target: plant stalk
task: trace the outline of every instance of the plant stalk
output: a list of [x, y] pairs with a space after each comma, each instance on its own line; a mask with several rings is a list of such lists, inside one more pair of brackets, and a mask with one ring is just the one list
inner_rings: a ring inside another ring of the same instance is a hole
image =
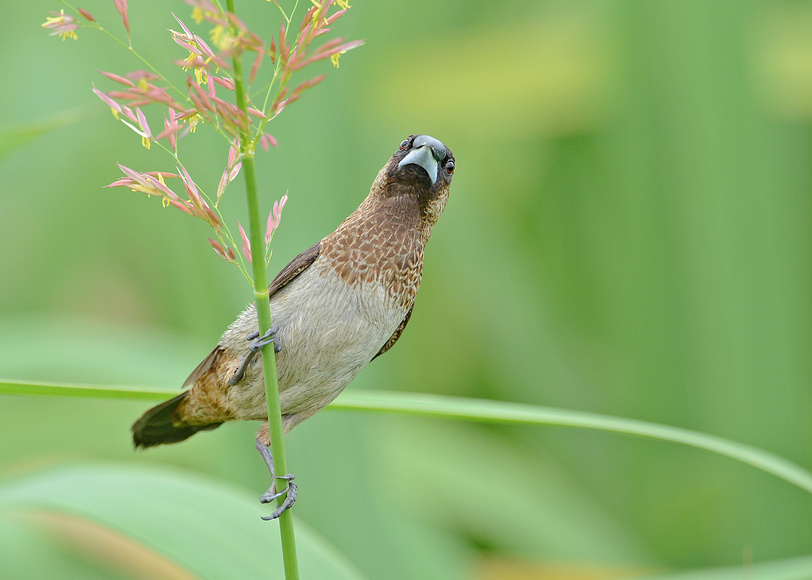
[[[261, 337], [271, 328], [272, 322], [269, 301], [268, 284], [264, 256], [265, 252], [260, 212], [254, 160], [254, 151], [250, 132], [246, 128], [241, 135], [242, 171], [245, 179], [247, 206], [249, 217], [249, 229], [248, 233], [252, 258], [254, 294], [255, 298], [259, 332]], [[288, 474], [284, 443], [274, 346], [270, 344], [263, 347], [261, 351], [268, 415], [270, 439], [276, 473]], [[286, 510], [279, 518], [282, 548], [286, 580], [298, 580], [299, 576], [293, 524], [291, 510]], [[233, 58], [234, 81], [237, 105], [244, 115], [248, 117], [242, 64], [239, 54]], [[234, 13], [234, 0], [227, 0], [228, 11]], [[285, 496], [278, 498], [278, 505], [282, 504]]]

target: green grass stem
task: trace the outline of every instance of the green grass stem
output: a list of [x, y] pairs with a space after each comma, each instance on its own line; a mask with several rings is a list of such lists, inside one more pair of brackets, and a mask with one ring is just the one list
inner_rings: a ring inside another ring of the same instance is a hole
[[[248, 234], [252, 257], [254, 294], [258, 321], [258, 329], [261, 337], [271, 328], [272, 322], [269, 302], [268, 285], [264, 259], [265, 251], [254, 160], [254, 151], [250, 131], [247, 127], [240, 136], [241, 145], [242, 171], [245, 180], [247, 205], [249, 217], [249, 229]], [[284, 445], [278, 382], [273, 344], [268, 344], [261, 349], [271, 445], [276, 472], [287, 475], [288, 471]], [[298, 580], [299, 575], [292, 515], [288, 509], [279, 518], [281, 539], [286, 580]], [[248, 110], [241, 58], [239, 54], [232, 58], [237, 105], [247, 120]], [[227, 0], [227, 6], [230, 13], [235, 14], [234, 0]], [[284, 500], [284, 496], [277, 499], [280, 506]]]

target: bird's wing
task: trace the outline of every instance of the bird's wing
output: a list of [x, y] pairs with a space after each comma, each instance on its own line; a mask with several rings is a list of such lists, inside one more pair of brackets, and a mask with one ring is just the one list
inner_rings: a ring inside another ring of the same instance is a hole
[[372, 360], [381, 355], [390, 349], [397, 341], [401, 335], [407, 324], [409, 320], [412, 313], [413, 307], [409, 309], [409, 310], [403, 320], [393, 334], [387, 341], [380, 350], [373, 358]]
[[318, 242], [297, 256], [286, 266], [278, 273], [269, 286], [269, 297], [272, 297], [276, 292], [289, 283], [310, 266], [319, 257], [321, 242]]
[[[269, 296], [273, 296], [274, 293], [289, 283], [311, 265], [319, 255], [320, 251], [320, 241], [300, 254], [281, 270], [269, 286]], [[191, 386], [209, 371], [213, 367], [215, 367], [218, 360], [223, 352], [222, 346], [218, 344], [211, 352], [192, 372], [183, 384], [183, 388]]]
[[197, 380], [208, 372], [215, 365], [223, 351], [223, 348], [218, 344], [211, 352], [192, 372], [183, 384], [181, 388], [186, 388], [194, 384]]

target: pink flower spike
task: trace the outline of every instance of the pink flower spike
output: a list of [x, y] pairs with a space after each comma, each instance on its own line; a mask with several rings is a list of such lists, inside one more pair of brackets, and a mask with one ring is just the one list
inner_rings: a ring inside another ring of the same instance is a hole
[[[134, 122], [137, 123], [138, 121], [135, 115], [132, 110], [128, 107], [127, 106], [121, 105], [121, 110], [122, 114], [129, 119]], [[132, 125], [127, 124], [131, 127], [132, 129]]]
[[238, 220], [238, 226], [242, 241], [242, 251], [247, 260], [252, 264], [252, 259], [249, 241], [245, 232]]
[[172, 14], [172, 15], [184, 30], [187, 40], [191, 40], [193, 37], [192, 33], [189, 30], [177, 16], [173, 13]]
[[75, 32], [79, 27], [74, 17], [69, 15], [64, 15], [64, 10], [60, 10], [60, 13], [50, 12], [55, 16], [48, 17], [41, 27], [53, 30], [50, 36], [59, 35], [64, 40], [68, 38], [77, 39]]
[[263, 134], [260, 139], [260, 144], [266, 152], [268, 150], [269, 146], [278, 147], [278, 142], [272, 135], [268, 134]]
[[139, 185], [146, 186], [148, 182], [147, 181], [144, 175], [133, 170], [119, 163], [117, 164], [120, 169], [130, 180], [133, 185]]
[[234, 92], [235, 88], [234, 82], [230, 79], [218, 77], [211, 75], [210, 77], [214, 82], [223, 87]]
[[119, 169], [129, 177], [134, 178], [140, 178], [141, 174], [119, 163], [117, 163]]
[[[196, 104], [199, 103], [193, 98], [196, 96], [200, 103], [197, 107], [201, 110], [215, 111], [211, 101], [204, 90], [196, 83], [192, 82], [190, 76], [187, 79], [187, 88], [190, 89], [189, 95]], [[212, 98], [216, 99], [216, 97], [212, 94]]]
[[130, 87], [135, 87], [135, 84], [130, 80], [124, 77], [120, 76], [116, 74], [103, 71], [97, 71], [99, 72], [108, 78], [123, 85]]
[[284, 22], [280, 25], [279, 46], [279, 50], [281, 58], [283, 63], [287, 60], [289, 52], [289, 47], [286, 41], [286, 35]]
[[229, 150], [228, 159], [228, 167], [232, 168], [236, 162], [238, 154], [239, 143], [236, 138], [232, 143], [232, 144]]
[[140, 85], [149, 81], [160, 79], [158, 75], [151, 72], [140, 69], [126, 74], [126, 78], [135, 82], [138, 82]]
[[[278, 116], [284, 109], [287, 105], [298, 97], [294, 95], [293, 100], [286, 98], [281, 100], [277, 103], [274, 103], [273, 115]], [[283, 95], [284, 93], [286, 91], [283, 91]]]
[[212, 59], [216, 58], [216, 55], [200, 36], [194, 34], [194, 40], [197, 45], [200, 49], [203, 55], [207, 57]]
[[314, 37], [315, 38], [320, 36], [326, 34], [332, 30], [332, 28], [322, 28], [315, 32]]
[[233, 254], [229, 249], [228, 253], [225, 251], [221, 244], [216, 241], [209, 238], [209, 242], [217, 254], [221, 256], [224, 259], [229, 262], [234, 262], [235, 260]]
[[273, 233], [278, 227], [281, 220], [281, 213], [287, 201], [288, 197], [286, 193], [279, 201], [275, 201], [272, 211], [270, 212], [266, 227], [265, 242], [266, 246], [270, 243]]
[[228, 169], [224, 169], [224, 170], [217, 188], [217, 201], [218, 203], [221, 197], [224, 192], [229, 180], [228, 179]]
[[292, 91], [291, 96], [297, 96], [304, 91], [313, 87], [325, 79], [327, 75], [323, 74], [301, 83]]
[[[178, 118], [180, 117], [180, 114], [172, 108], [170, 106], [169, 111], [169, 119], [170, 125], [174, 128], [179, 128]], [[169, 140], [170, 144], [175, 152], [177, 148], [177, 142], [178, 136], [176, 132], [172, 132], [169, 136]]]
[[[173, 40], [180, 46], [191, 53], [201, 58], [202, 63], [202, 54], [197, 47], [194, 46], [185, 40], [184, 37], [179, 35], [179, 33], [174, 33]], [[191, 63], [184, 61], [177, 61], [178, 64], [185, 63], [185, 65], [180, 66], [195, 66], [195, 63]]]
[[104, 93], [100, 91], [93, 86], [92, 91], [106, 104], [110, 107], [115, 115], [122, 112], [121, 106], [114, 100]]
[[275, 223], [274, 228], [278, 228], [281, 220], [281, 214], [288, 199], [287, 192], [279, 202], [275, 202], [273, 211]]
[[300, 27], [300, 33], [302, 33], [305, 29], [307, 27], [312, 23], [314, 19], [314, 12], [322, 7], [317, 4], [309, 8], [309, 9], [305, 14], [302, 21], [302, 25]]
[[121, 187], [126, 186], [128, 187], [131, 180], [124, 178], [123, 178], [104, 186], [101, 187], [106, 188]]
[[265, 244], [266, 246], [271, 243], [271, 237], [273, 236], [274, 224], [273, 213], [277, 206], [279, 202], [274, 202], [274, 210], [271, 210], [271, 213], [268, 214], [268, 222], [265, 226]]
[[172, 200], [168, 200], [171, 205], [179, 209], [185, 213], [194, 217], [200, 217], [192, 211], [187, 202]]
[[115, 5], [120, 14], [122, 18], [123, 23], [128, 36], [129, 36], [129, 22], [127, 8], [127, 0], [114, 0]]
[[205, 217], [202, 218], [213, 227], [215, 231], [219, 231], [219, 226], [221, 225], [221, 221], [215, 212], [204, 202]]
[[83, 9], [79, 8], [78, 11], [80, 14], [88, 20], [92, 22], [96, 22], [92, 15], [87, 11]]
[[144, 174], [146, 175], [150, 175], [157, 178], [181, 178], [178, 174], [161, 171], [151, 171]]
[[233, 181], [237, 176], [239, 173], [241, 169], [241, 162], [235, 165], [233, 169], [229, 172], [228, 177], [228, 181], [229, 183]]
[[276, 61], [276, 56], [277, 50], [275, 40], [274, 38], [271, 38], [271, 42], [269, 46], [269, 53], [273, 62], [275, 63]]
[[171, 148], [176, 152], [177, 150], [177, 133], [182, 127], [178, 124], [177, 119], [178, 114], [170, 107], [168, 112], [168, 116], [165, 116], [165, 130], [156, 137], [157, 140], [167, 137]]
[[190, 100], [192, 101], [196, 108], [196, 113], [208, 118], [207, 112], [211, 112], [202, 101], [194, 94], [190, 91], [189, 96]]
[[174, 195], [168, 188], [159, 182], [155, 177], [148, 174], [139, 173], [121, 164], [117, 164], [126, 177], [104, 187], [117, 187], [121, 186], [150, 195], [154, 195], [167, 198]]
[[249, 84], [253, 83], [255, 79], [263, 59], [264, 55], [264, 51], [259, 51], [256, 56], [251, 68], [249, 76]]
[[187, 193], [190, 199], [196, 207], [201, 208], [204, 206], [203, 202], [192, 179], [184, 167], [181, 166], [179, 169], [181, 173], [180, 177], [184, 184]]
[[328, 26], [333, 24], [336, 20], [346, 13], [346, 9], [341, 9], [326, 19], [326, 22]]
[[147, 174], [143, 175], [156, 191], [162, 192], [164, 196], [171, 200], [172, 199], [178, 200], [179, 199], [176, 194], [157, 178]]
[[136, 108], [136, 113], [138, 121], [143, 131], [144, 135], [148, 140], [153, 138], [146, 118], [140, 108]]

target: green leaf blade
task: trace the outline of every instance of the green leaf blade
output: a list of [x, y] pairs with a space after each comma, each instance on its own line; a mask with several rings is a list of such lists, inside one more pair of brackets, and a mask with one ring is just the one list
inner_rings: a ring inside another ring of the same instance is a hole
[[[239, 489], [219, 481], [174, 469], [95, 464], [71, 464], [53, 468], [8, 482], [0, 488], [0, 511], [60, 514], [89, 520], [129, 538], [202, 578], [284, 578], [281, 567], [275, 564], [282, 561], [281, 546], [268, 533], [268, 523], [261, 520], [262, 508], [257, 499]], [[305, 577], [344, 580], [358, 580], [363, 577], [349, 562], [303, 525], [299, 543]]]

